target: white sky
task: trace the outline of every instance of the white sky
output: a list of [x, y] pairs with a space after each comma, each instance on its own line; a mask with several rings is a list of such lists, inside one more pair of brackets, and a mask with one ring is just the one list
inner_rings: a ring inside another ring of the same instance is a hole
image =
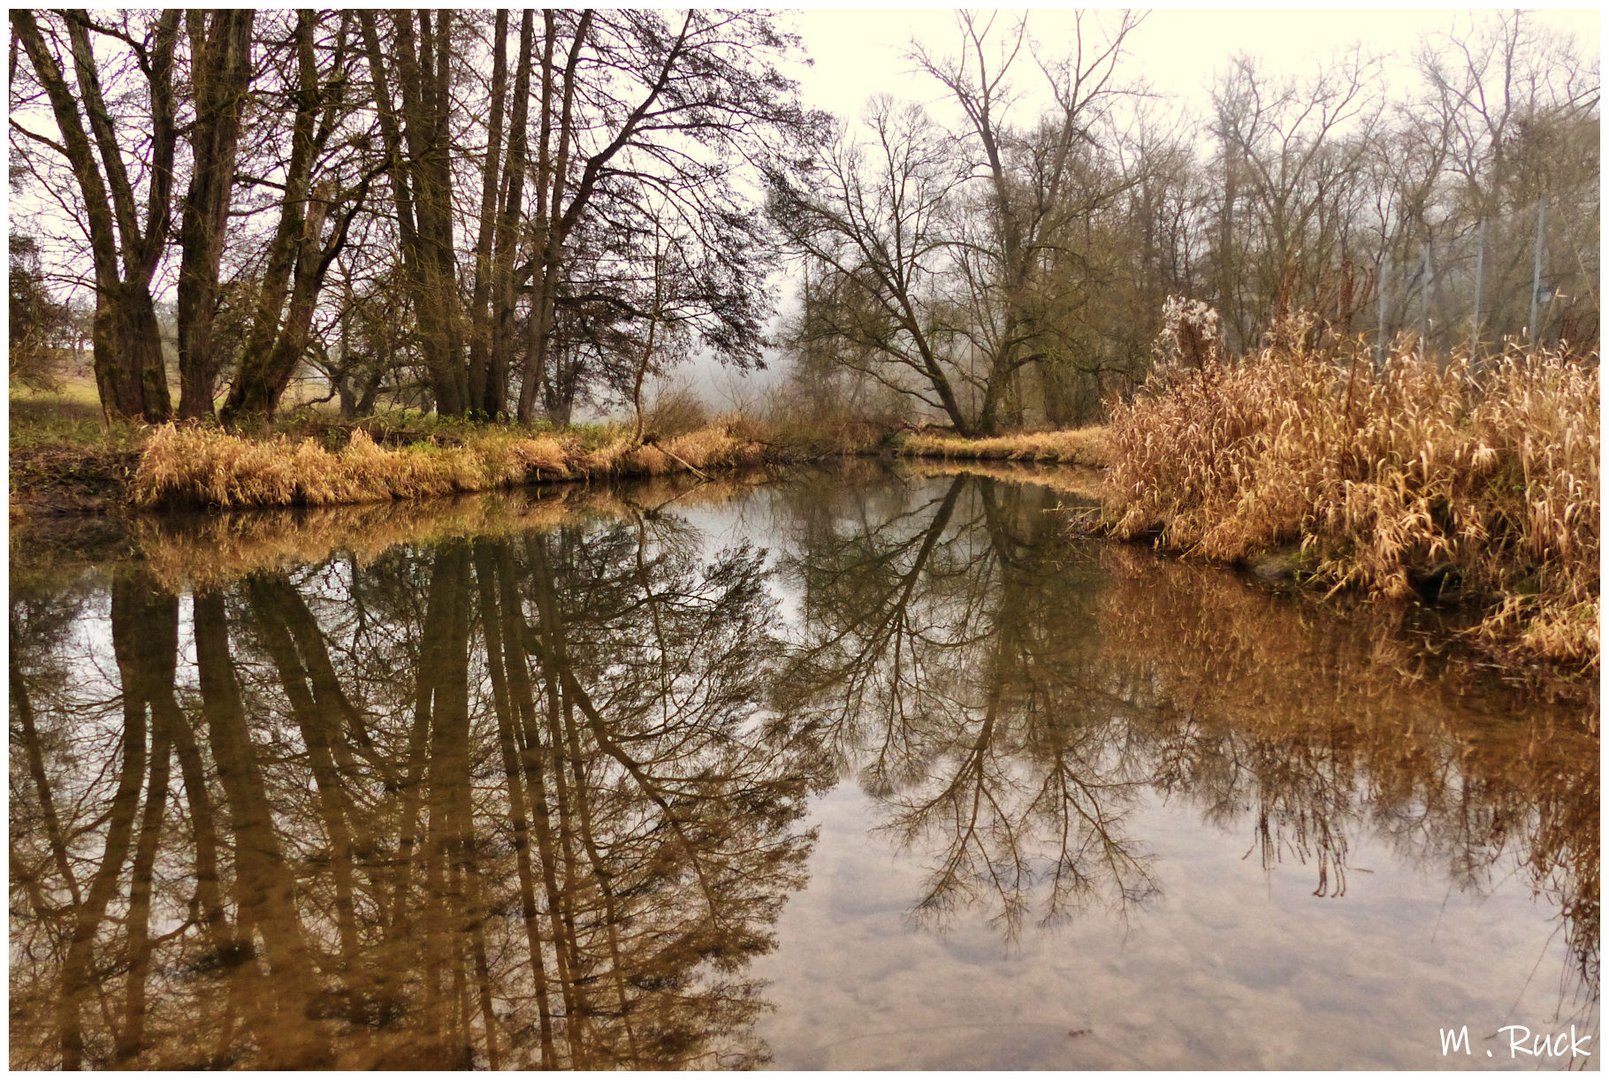
[[[1119, 71], [1145, 78], [1158, 91], [1177, 96], [1190, 108], [1205, 108], [1213, 75], [1238, 51], [1261, 57], [1270, 73], [1297, 74], [1314, 61], [1360, 40], [1370, 52], [1396, 56], [1386, 74], [1398, 88], [1412, 81], [1411, 56], [1421, 37], [1469, 25], [1472, 19], [1493, 20], [1501, 7], [1323, 8], [1287, 4], [1279, 7], [1210, 9], [1195, 5], [1152, 10], [1130, 40], [1129, 54]], [[842, 6], [814, 6], [797, 15], [797, 27], [815, 64], [800, 76], [804, 98], [814, 106], [855, 118], [870, 95], [887, 92], [897, 98], [933, 102], [942, 96], [929, 79], [914, 75], [903, 54], [913, 37], [937, 51], [951, 51], [958, 45], [954, 8], [909, 7], [865, 10]], [[1533, 10], [1537, 25], [1574, 33], [1586, 55], [1598, 54], [1602, 23], [1597, 3]], [[1059, 30], [1072, 24], [1067, 5], [1035, 6], [1029, 12], [1029, 29], [1054, 54]], [[1109, 4], [1099, 16], [1114, 25], [1120, 11]], [[996, 32], [1005, 29], [1018, 9], [1004, 9]]]

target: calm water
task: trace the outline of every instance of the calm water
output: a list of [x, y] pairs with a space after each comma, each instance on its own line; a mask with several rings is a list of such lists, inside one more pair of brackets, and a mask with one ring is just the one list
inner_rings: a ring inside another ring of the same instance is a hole
[[[1054, 490], [975, 477], [897, 477], [864, 471], [745, 486], [667, 487], [146, 527], [141, 561], [12, 573], [10, 613], [11, 1066], [1034, 1068], [1564, 1066], [1569, 1057], [1513, 1059], [1506, 1025], [1569, 1033], [1598, 1061], [1598, 762], [1595, 703], [1548, 703], [1467, 667], [1436, 661], [1382, 618], [1273, 594], [1229, 572], [1156, 559], [1131, 547], [1063, 542]], [[1468, 1048], [1443, 1057], [1440, 1030], [1468, 1026]]]

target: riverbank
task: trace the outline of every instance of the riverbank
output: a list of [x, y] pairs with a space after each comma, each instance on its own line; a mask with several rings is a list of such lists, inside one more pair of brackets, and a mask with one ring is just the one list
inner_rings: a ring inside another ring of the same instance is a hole
[[639, 441], [629, 433], [616, 431], [530, 433], [504, 427], [464, 428], [393, 446], [381, 445], [364, 427], [351, 428], [344, 445], [335, 450], [311, 437], [244, 438], [203, 427], [163, 426], [149, 434], [129, 490], [135, 506], [195, 505], [220, 508], [299, 505], [318, 506], [414, 499], [501, 489], [562, 480], [658, 476], [682, 472], [698, 475], [763, 463], [767, 447], [733, 420], [668, 438]]
[[811, 447], [777, 449], [741, 421], [727, 420], [670, 436], [637, 440], [621, 426], [581, 426], [560, 431], [446, 421], [410, 414], [383, 414], [357, 422], [305, 416], [254, 436], [230, 435], [211, 425], [105, 425], [96, 406], [64, 396], [19, 395], [12, 390], [9, 450], [11, 520], [78, 515], [116, 515], [143, 508], [317, 506], [434, 497], [553, 481], [685, 473], [700, 475], [810, 454]]
[[1166, 550], [1247, 566], [1330, 590], [1354, 590], [1368, 597], [1467, 606], [1481, 613], [1471, 634], [1495, 653], [1518, 661], [1539, 660], [1589, 672], [1599, 668], [1599, 442], [1596, 358], [1515, 351], [1484, 366], [1399, 351], [1377, 372], [1365, 351], [1276, 344], [1240, 361], [1161, 375], [1130, 403], [1114, 408], [1108, 435], [1112, 457], [1106, 513], [1097, 529], [1120, 539], [1145, 539]]
[[1109, 446], [1105, 427], [1092, 426], [1076, 429], [1018, 433], [1004, 436], [969, 439], [947, 434], [914, 432], [899, 439], [895, 451], [904, 456], [957, 460], [1006, 461], [1017, 463], [1070, 465], [1091, 468], [1104, 468], [1110, 463]]
[[43, 395], [11, 388], [9, 407], [9, 471], [11, 520], [43, 514], [97, 514], [111, 512], [128, 503], [128, 481], [137, 466], [144, 441], [144, 429], [134, 424], [104, 425], [92, 395], [62, 393]]
[[1100, 427], [976, 439], [862, 423], [844, 423], [819, 433], [734, 415], [670, 434], [650, 431], [640, 438], [622, 425], [583, 425], [562, 429], [453, 421], [402, 413], [381, 414], [358, 422], [306, 415], [255, 435], [232, 435], [210, 425], [105, 424], [92, 400], [76, 395], [19, 395], [13, 390], [11, 405], [11, 518], [82, 514], [115, 514], [138, 508], [232, 508], [337, 505], [437, 497], [557, 482], [690, 474], [698, 477], [765, 464], [793, 464], [874, 455], [945, 461], [1105, 467], [1104, 433]]

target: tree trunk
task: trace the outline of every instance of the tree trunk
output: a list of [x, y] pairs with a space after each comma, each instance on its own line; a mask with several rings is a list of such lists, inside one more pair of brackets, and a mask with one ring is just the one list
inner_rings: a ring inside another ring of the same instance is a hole
[[482, 177], [482, 193], [475, 264], [475, 279], [471, 307], [471, 338], [469, 352], [468, 385], [470, 411], [478, 413], [485, 409], [492, 333], [494, 328], [491, 306], [493, 282], [493, 242], [498, 213], [498, 197], [501, 184], [501, 143], [503, 136], [503, 117], [507, 92], [507, 67], [505, 45], [508, 29], [508, 10], [500, 8], [496, 13], [492, 45], [494, 53], [488, 138]]
[[[564, 201], [574, 132], [572, 117], [576, 83], [575, 72], [590, 29], [591, 13], [587, 12], [580, 17], [562, 76], [563, 87], [557, 115], [557, 147], [553, 147], [555, 78], [552, 53], [557, 24], [551, 11], [544, 11], [546, 34], [542, 70], [541, 106], [542, 110], [537, 171], [536, 247], [537, 255], [531, 305], [529, 336], [517, 416], [522, 423], [530, 421], [539, 389], [547, 391], [549, 359], [564, 242], [586, 196], [579, 191], [567, 208]], [[550, 418], [555, 414], [550, 393], [544, 393]], [[623, 142], [624, 131], [615, 143]]]
[[[301, 11], [296, 32], [299, 75], [298, 107], [280, 222], [270, 248], [252, 327], [241, 355], [240, 368], [222, 412], [224, 424], [232, 425], [245, 415], [272, 416], [307, 347], [313, 313], [328, 270], [345, 244], [350, 224], [365, 198], [367, 179], [353, 191], [338, 193], [332, 180], [325, 179], [312, 188], [313, 166], [336, 128], [336, 80], [344, 79], [344, 71], [333, 71], [329, 85], [320, 84], [313, 47], [317, 13]], [[346, 203], [327, 241], [321, 238], [333, 204], [339, 198]], [[339, 34], [346, 35], [347, 23], [343, 20]], [[324, 118], [315, 125], [321, 107]]]
[[242, 109], [251, 74], [251, 30], [254, 14], [250, 8], [211, 12], [190, 11], [187, 15], [192, 46], [192, 78], [197, 111], [190, 139], [193, 150], [192, 176], [182, 214], [180, 235], [181, 255], [177, 295], [178, 357], [181, 387], [180, 417], [187, 418], [211, 417], [220, 358], [213, 342], [213, 325], [219, 290], [219, 270], [232, 191]]
[[[317, 297], [333, 252], [318, 242], [328, 208], [328, 192], [319, 192], [309, 200], [303, 235], [299, 244], [294, 282], [282, 324], [266, 357], [254, 358], [250, 369], [243, 363], [240, 377], [225, 408], [225, 418], [232, 421], [239, 414], [259, 413], [271, 418], [307, 349]], [[331, 246], [339, 246], [340, 237], [338, 233]]]
[[534, 28], [532, 11], [528, 9], [522, 13], [519, 53], [516, 69], [512, 113], [510, 118], [502, 209], [494, 237], [492, 329], [487, 373], [482, 406], [488, 418], [496, 418], [506, 413], [509, 375], [515, 338], [514, 328], [515, 308], [514, 266], [528, 152], [528, 108], [532, 67]]
[[442, 10], [433, 28], [428, 11], [418, 13], [418, 34], [408, 13], [392, 12], [395, 40], [390, 51], [402, 94], [400, 113], [390, 94], [391, 71], [379, 38], [376, 13], [367, 11], [359, 13], [387, 158], [405, 268], [415, 309], [420, 348], [438, 413], [449, 416], [463, 416], [468, 403], [468, 373], [462, 357], [462, 304], [458, 292], [453, 247], [452, 194], [447, 122], [450, 103], [450, 39], [452, 11]]
[[243, 414], [271, 415], [278, 399], [269, 393], [271, 384], [265, 368], [279, 330], [287, 289], [298, 251], [298, 242], [305, 231], [305, 217], [315, 151], [315, 129], [318, 107], [318, 78], [313, 43], [317, 15], [310, 10], [298, 12], [295, 40], [298, 60], [297, 112], [293, 124], [290, 155], [279, 222], [269, 246], [263, 278], [258, 290], [252, 324], [241, 354], [239, 369], [221, 414], [225, 425], [233, 425]]

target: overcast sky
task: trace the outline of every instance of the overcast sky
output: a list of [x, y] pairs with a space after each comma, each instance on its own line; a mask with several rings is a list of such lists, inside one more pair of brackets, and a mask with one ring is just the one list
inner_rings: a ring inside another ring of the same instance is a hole
[[[1411, 54], [1423, 37], [1495, 18], [1500, 8], [1441, 7], [1432, 9], [1295, 7], [1288, 4], [1277, 8], [1213, 10], [1196, 5], [1152, 10], [1130, 40], [1125, 70], [1132, 76], [1143, 76], [1157, 91], [1177, 95], [1188, 105], [1204, 109], [1213, 75], [1237, 51], [1259, 56], [1271, 72], [1296, 73], [1338, 49], [1360, 40], [1368, 51], [1397, 58], [1386, 67], [1395, 90], [1411, 83]], [[823, 5], [806, 8], [795, 20], [814, 66], [801, 75], [802, 90], [810, 104], [846, 115], [857, 115], [868, 97], [878, 92], [921, 101], [937, 101], [942, 91], [914, 74], [904, 55], [912, 38], [937, 51], [954, 51], [959, 43], [954, 8], [911, 7], [868, 10]], [[1589, 55], [1598, 51], [1601, 21], [1597, 3], [1534, 11], [1537, 23], [1573, 33]], [[1069, 7], [1039, 6], [1029, 12], [1030, 30], [1052, 51], [1073, 21]], [[1099, 17], [1114, 26], [1120, 9], [1105, 4]], [[1015, 13], [1003, 12], [1001, 30]]]

